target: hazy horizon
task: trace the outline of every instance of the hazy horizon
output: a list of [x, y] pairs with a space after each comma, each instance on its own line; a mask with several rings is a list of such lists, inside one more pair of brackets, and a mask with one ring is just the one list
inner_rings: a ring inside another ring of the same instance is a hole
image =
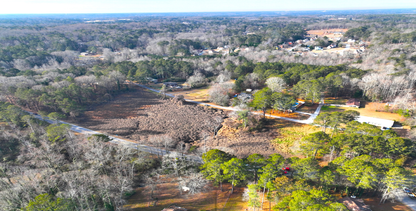
[[62, 0], [17, 0], [5, 2], [0, 9], [0, 14], [6, 15], [17, 14], [107, 14], [112, 13], [116, 14], [131, 13], [193, 13], [226, 12], [282, 12], [305, 11], [321, 11], [326, 10], [330, 11], [345, 10], [367, 10], [400, 9], [409, 9], [416, 8], [416, 1], [410, 0], [397, 0], [393, 2], [389, 0], [367, 1], [352, 0], [348, 2], [335, 2], [328, 0], [315, 1], [301, 0], [297, 1], [296, 4], [286, 4], [271, 0], [262, 0], [258, 1], [244, 0], [230, 0], [226, 1], [222, 0], [200, 1], [190, 0], [155, 0], [151, 1], [145, 0], [121, 0], [116, 2], [109, 0], [89, 0], [85, 1], [81, 0], [66, 1]]

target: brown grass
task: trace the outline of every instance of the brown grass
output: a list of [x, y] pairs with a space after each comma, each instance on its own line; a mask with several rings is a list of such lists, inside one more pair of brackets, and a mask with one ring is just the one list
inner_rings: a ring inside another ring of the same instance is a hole
[[326, 97], [324, 100], [325, 104], [341, 104], [345, 105], [349, 98], [340, 98], [330, 97]]
[[308, 103], [303, 105], [297, 110], [299, 111], [309, 113], [314, 113], [319, 105], [320, 104], [312, 104]]
[[344, 28], [342, 29], [330, 29], [314, 30], [310, 30], [306, 32], [311, 35], [316, 35], [320, 37], [322, 37], [327, 36], [328, 38], [341, 37], [344, 35], [335, 35], [334, 32], [344, 32], [344, 33], [349, 30]]
[[197, 89], [192, 89], [188, 90], [178, 91], [169, 92], [170, 94], [179, 95], [183, 95], [185, 99], [186, 99], [203, 102], [207, 102], [209, 97], [209, 96], [208, 92], [210, 87], [208, 85], [208, 87]]
[[395, 203], [393, 203], [389, 201], [387, 201], [383, 204], [379, 204], [380, 200], [380, 198], [375, 198], [375, 197], [373, 198], [363, 198], [365, 204], [370, 205], [371, 209], [374, 211], [399, 211], [397, 210], [404, 211], [412, 211], [412, 209], [411, 209], [404, 204], [396, 200]]
[[269, 109], [266, 113], [269, 114], [276, 116], [284, 117], [289, 118], [301, 120], [305, 120], [309, 118], [311, 116], [307, 115], [301, 114], [294, 112], [291, 113], [287, 112], [281, 112], [283, 111]]
[[363, 108], [359, 108], [343, 107], [324, 107], [322, 111], [323, 112], [331, 112], [340, 111], [340, 112], [348, 110], [354, 110], [359, 112], [361, 116], [365, 116], [379, 118], [398, 121], [403, 121], [405, 118], [396, 113], [386, 112], [384, 112], [380, 111], [382, 107], [381, 107], [380, 103], [366, 103]]
[[123, 207], [130, 210], [151, 211], [159, 211], [169, 206], [174, 205], [188, 209], [189, 211], [208, 210], [221, 210], [225, 206], [224, 210], [239, 211], [245, 209], [247, 203], [242, 201], [243, 187], [236, 187], [227, 204], [225, 203], [232, 187], [228, 184], [223, 184], [224, 191], [222, 192], [211, 184], [208, 185], [205, 192], [192, 195], [185, 193], [181, 195], [177, 187], [177, 183], [174, 178], [163, 178], [156, 191], [154, 197], [159, 199], [156, 206], [150, 206], [152, 202], [149, 195], [150, 191], [145, 187], [137, 188], [136, 193], [128, 199], [128, 203]]

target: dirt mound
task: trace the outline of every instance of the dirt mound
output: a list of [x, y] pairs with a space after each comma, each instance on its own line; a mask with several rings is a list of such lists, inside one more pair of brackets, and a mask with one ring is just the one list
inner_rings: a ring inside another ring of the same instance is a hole
[[176, 141], [192, 142], [198, 140], [202, 132], [205, 131], [212, 134], [214, 130], [214, 126], [220, 127], [220, 123], [215, 123], [218, 121], [220, 122], [224, 116], [222, 112], [200, 106], [191, 105], [187, 105], [184, 101], [179, 98], [173, 98], [162, 104], [154, 105], [147, 110], [147, 116], [142, 116], [137, 119], [137, 129], [134, 134], [135, 137], [140, 136], [140, 139], [145, 139], [150, 135], [168, 135]]

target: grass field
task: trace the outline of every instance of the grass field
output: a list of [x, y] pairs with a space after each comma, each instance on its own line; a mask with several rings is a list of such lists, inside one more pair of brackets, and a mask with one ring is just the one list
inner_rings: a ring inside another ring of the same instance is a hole
[[301, 139], [311, 133], [317, 132], [321, 130], [320, 128], [315, 126], [290, 122], [282, 120], [277, 120], [275, 126], [280, 136], [272, 141], [276, 148], [279, 148], [279, 150], [284, 152], [286, 156], [293, 156], [299, 149]]
[[324, 99], [325, 104], [346, 104], [346, 102], [347, 102], [349, 98], [338, 98], [328, 97]]
[[370, 107], [361, 108], [343, 107], [327, 106], [323, 106], [321, 110], [321, 112], [334, 112], [338, 111], [340, 112], [348, 110], [354, 110], [359, 112], [361, 116], [373, 117], [378, 118], [392, 120], [399, 121], [403, 121], [404, 119], [403, 117], [398, 114], [394, 113], [386, 112], [380, 112], [375, 110]]
[[207, 102], [209, 97], [208, 91], [209, 91], [210, 86], [206, 86], [208, 87], [198, 88], [199, 89], [182, 90], [170, 92], [170, 94], [179, 95], [183, 95], [185, 99], [189, 99], [191, 100], [203, 102]]

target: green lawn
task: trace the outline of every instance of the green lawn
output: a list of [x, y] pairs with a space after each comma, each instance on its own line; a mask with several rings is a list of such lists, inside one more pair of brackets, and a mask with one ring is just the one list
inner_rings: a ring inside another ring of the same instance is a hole
[[345, 110], [341, 108], [336, 106], [322, 106], [321, 111], [326, 112], [333, 112], [338, 111], [342, 111]]
[[324, 100], [325, 104], [341, 104], [345, 105], [348, 100], [347, 98], [325, 98]]

